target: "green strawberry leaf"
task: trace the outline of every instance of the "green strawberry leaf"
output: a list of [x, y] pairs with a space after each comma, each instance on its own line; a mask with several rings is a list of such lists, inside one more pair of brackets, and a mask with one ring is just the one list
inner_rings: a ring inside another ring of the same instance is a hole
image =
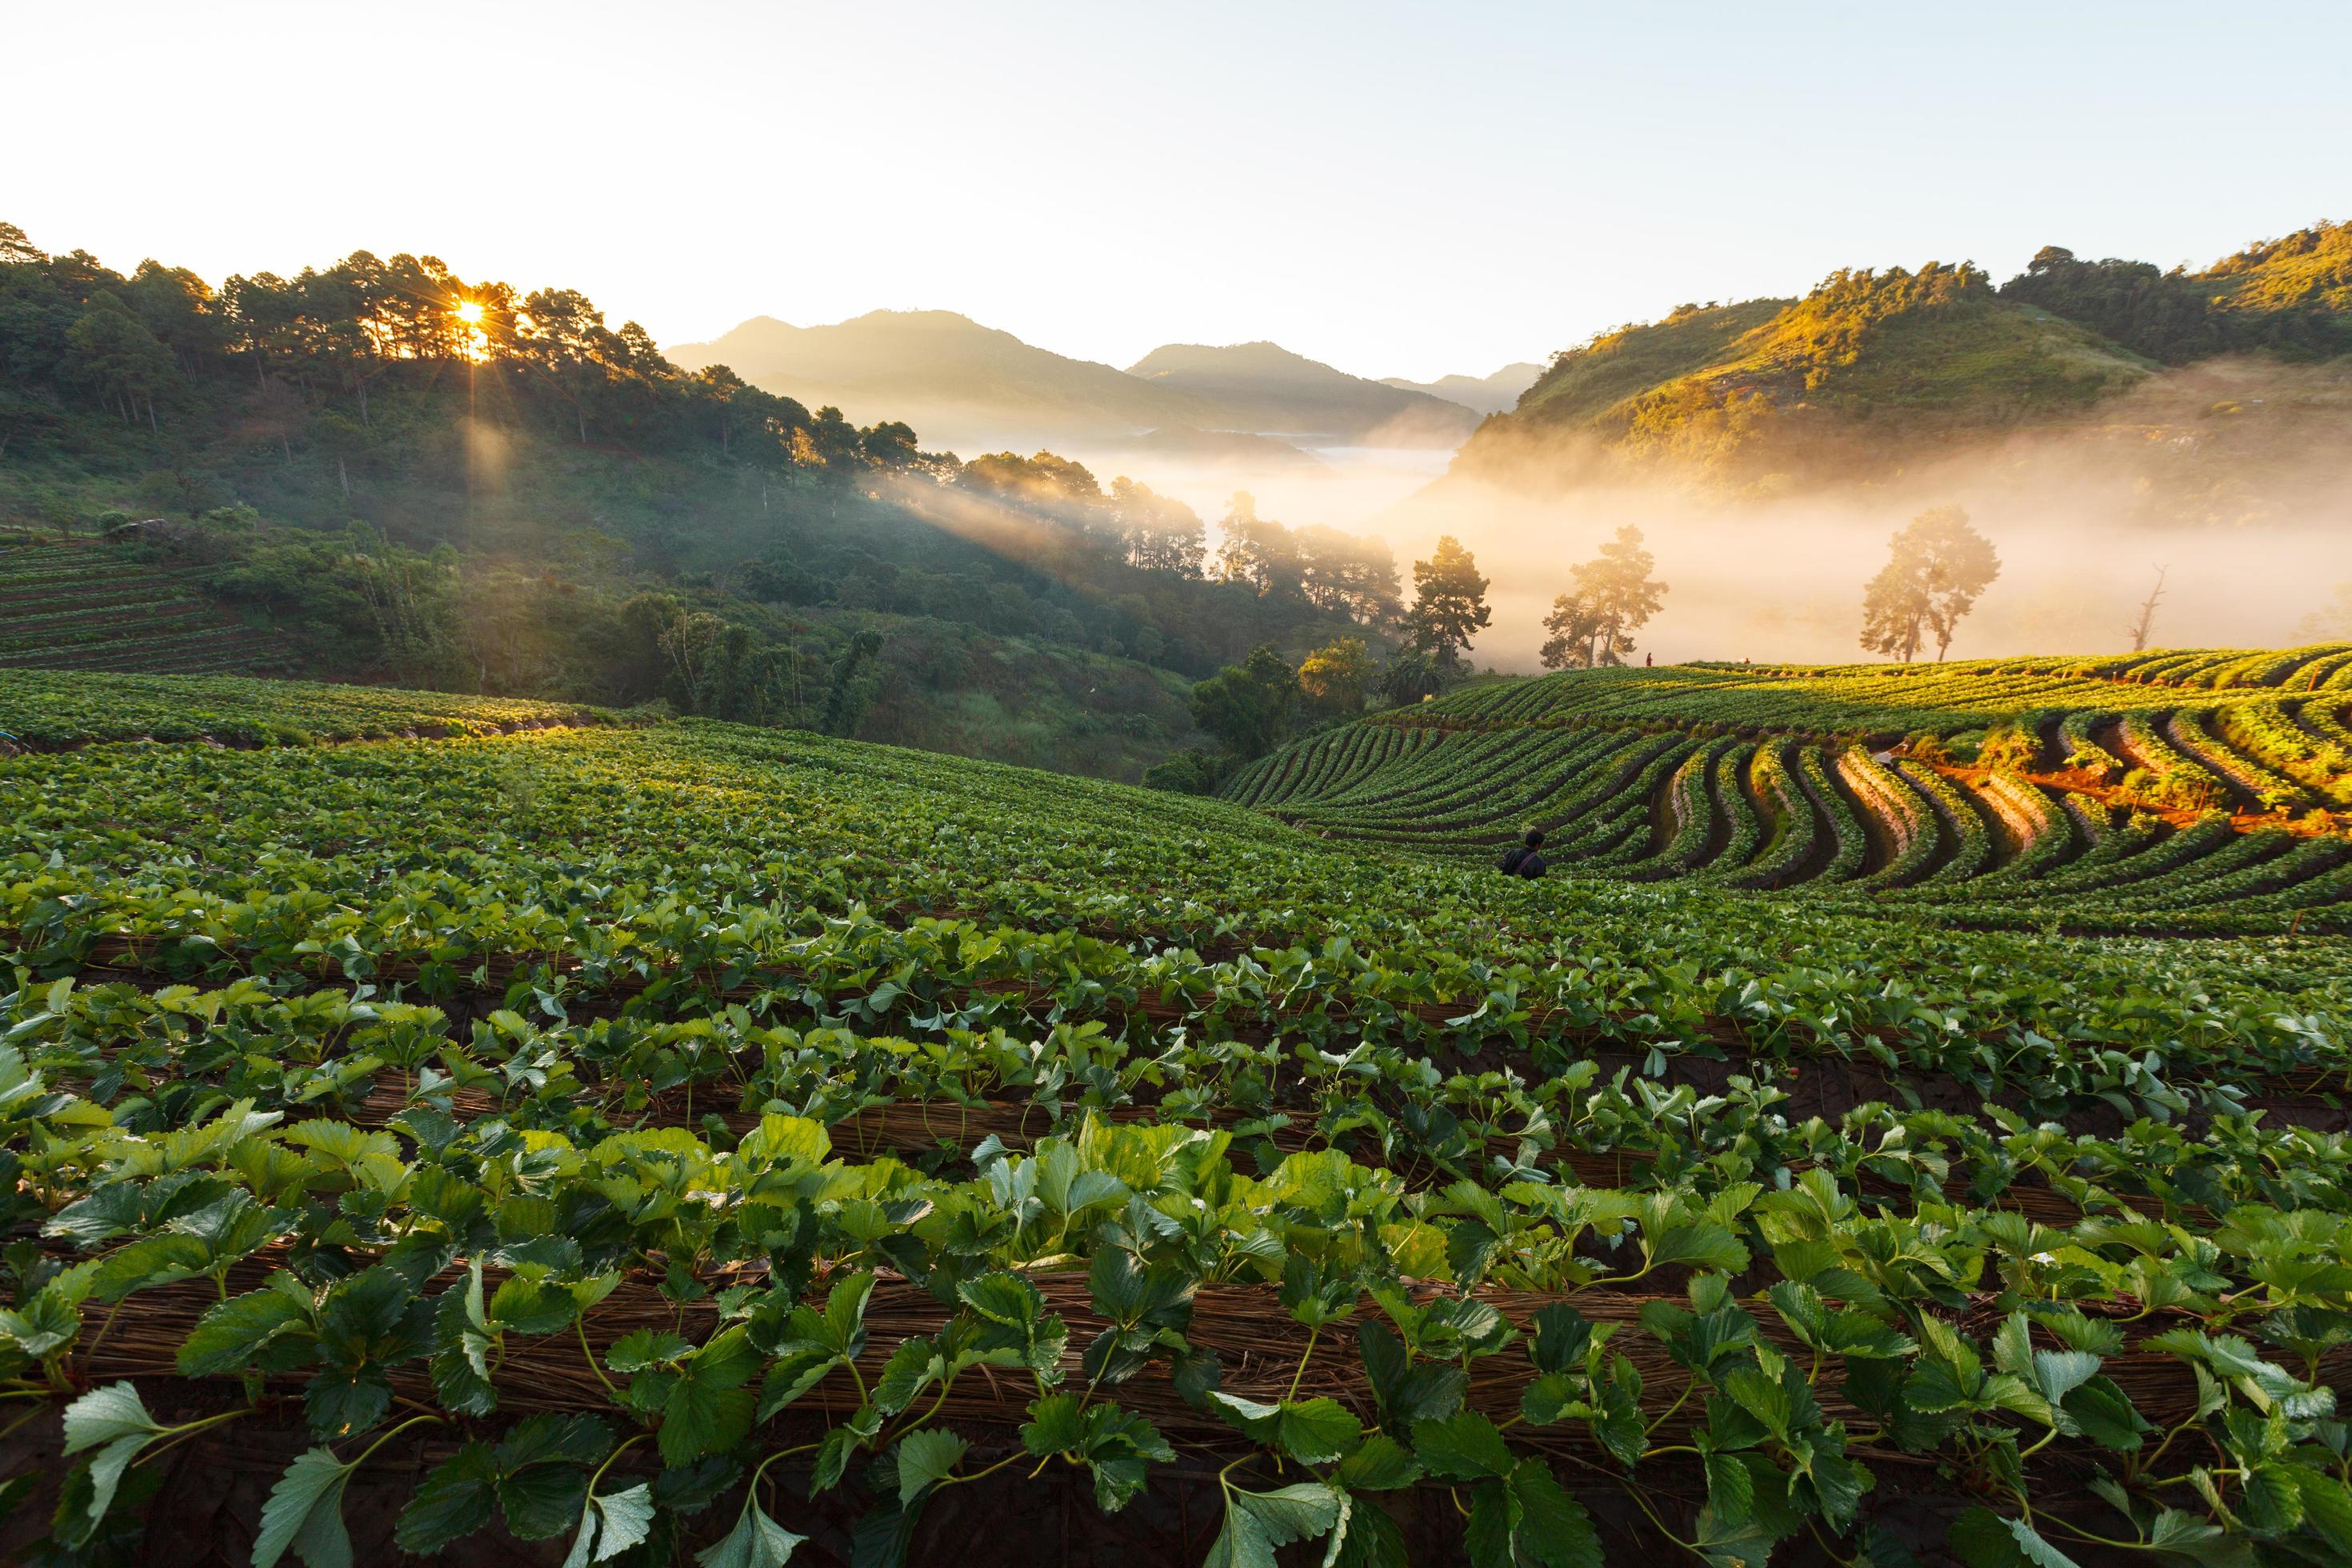
[[705, 1568], [784, 1568], [795, 1550], [808, 1539], [783, 1529], [760, 1508], [755, 1499], [749, 1499], [732, 1531], [725, 1538], [697, 1553], [696, 1562]]
[[142, 1434], [151, 1438], [167, 1430], [146, 1411], [142, 1395], [132, 1384], [123, 1381], [89, 1391], [68, 1405], [62, 1416], [65, 1438], [62, 1453], [68, 1457], [96, 1447]]
[[1465, 1481], [1509, 1476], [1516, 1463], [1499, 1430], [1485, 1416], [1473, 1412], [1464, 1412], [1444, 1420], [1424, 1420], [1413, 1427], [1413, 1447], [1416, 1458], [1430, 1473], [1444, 1479]]
[[591, 1494], [581, 1516], [579, 1531], [562, 1568], [587, 1568], [590, 1563], [609, 1559], [648, 1539], [656, 1512], [646, 1483], [640, 1484], [614, 1494]]
[[[426, 1476], [395, 1522], [394, 1542], [403, 1552], [421, 1555], [436, 1553], [449, 1544], [488, 1525], [494, 1517], [499, 1470], [495, 1452], [489, 1445], [472, 1441]], [[576, 1507], [565, 1519], [576, 1517]]]
[[965, 1439], [944, 1428], [927, 1428], [910, 1434], [899, 1442], [898, 1454], [898, 1496], [902, 1507], [911, 1503], [924, 1489], [950, 1474], [970, 1446]]
[[320, 1445], [298, 1457], [275, 1484], [263, 1510], [251, 1559], [252, 1568], [272, 1568], [290, 1548], [310, 1568], [352, 1568], [354, 1552], [341, 1514], [341, 1496], [356, 1463], [341, 1462], [330, 1448]]

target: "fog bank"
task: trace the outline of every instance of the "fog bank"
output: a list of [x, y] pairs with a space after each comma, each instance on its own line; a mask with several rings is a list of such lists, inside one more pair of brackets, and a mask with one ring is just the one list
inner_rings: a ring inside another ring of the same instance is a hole
[[2305, 618], [2343, 608], [2337, 585], [2352, 584], [2352, 374], [2240, 359], [2164, 374], [2069, 422], [1906, 457], [1895, 441], [1861, 430], [1845, 443], [1854, 454], [1804, 479], [1763, 471], [1758, 462], [1705, 475], [1634, 465], [1585, 437], [1516, 452], [1513, 468], [1449, 461], [1444, 452], [1362, 448], [1318, 450], [1319, 467], [1129, 460], [1106, 451], [1101, 472], [1128, 472], [1192, 506], [1214, 531], [1234, 489], [1252, 491], [1260, 515], [1295, 525], [1318, 522], [1386, 538], [1404, 574], [1447, 532], [1469, 545], [1489, 579], [1493, 624], [1472, 649], [1476, 662], [1509, 671], [1535, 669], [1549, 603], [1621, 524], [1640, 526], [1671, 593], [1636, 642], [1659, 660], [1846, 661], [1866, 658], [1858, 643], [1863, 584], [1885, 562], [1889, 536], [1924, 509], [1958, 504], [1999, 551], [2002, 570], [1957, 633], [1950, 658], [2113, 651], [2130, 647], [2129, 627], [2160, 563], [2169, 569], [2151, 646], [2283, 646], [2311, 639]]

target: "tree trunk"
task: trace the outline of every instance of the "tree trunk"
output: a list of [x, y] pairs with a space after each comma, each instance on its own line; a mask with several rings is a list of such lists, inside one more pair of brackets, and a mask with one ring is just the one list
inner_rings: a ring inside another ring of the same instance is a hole
[[584, 418], [584, 410], [575, 405], [575, 414], [578, 423], [578, 431], [580, 443], [583, 445], [587, 444], [587, 437]]
[[159, 435], [160, 429], [152, 395], [147, 398], [147, 411], [152, 431]]
[[366, 378], [359, 378], [357, 388], [363, 427], [371, 427], [368, 402]]
[[290, 447], [290, 439], [287, 432], [282, 427], [280, 431], [281, 446], [286, 462], [290, 466], [292, 462], [292, 457]]
[[351, 492], [345, 460], [339, 454], [336, 459], [339, 480], [343, 496], [348, 501]]

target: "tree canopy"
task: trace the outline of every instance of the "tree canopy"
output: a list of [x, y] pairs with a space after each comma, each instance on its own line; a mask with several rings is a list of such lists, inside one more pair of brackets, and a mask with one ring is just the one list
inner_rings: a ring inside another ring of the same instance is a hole
[[1478, 573], [1474, 554], [1451, 534], [1442, 536], [1431, 558], [1412, 563], [1416, 599], [1405, 619], [1410, 646], [1428, 656], [1434, 665], [1444, 670], [1455, 669], [1476, 631], [1487, 626], [1492, 616], [1485, 596], [1490, 580]]
[[1556, 596], [1551, 611], [1545, 616], [1544, 626], [1549, 635], [1539, 650], [1539, 660], [1545, 668], [1591, 668], [1596, 663], [1605, 624], [1598, 610], [1579, 593], [1568, 592]]
[[1971, 610], [1978, 596], [1999, 575], [2000, 563], [1992, 544], [1970, 524], [1967, 512], [1957, 507], [1940, 507], [1923, 512], [1890, 539], [1890, 561], [1865, 586], [1861, 645], [1869, 651], [1911, 661], [1929, 636], [1935, 639], [1939, 663], [1949, 646], [1958, 621]]
[[1297, 684], [1307, 699], [1326, 713], [1352, 714], [1362, 709], [1376, 674], [1370, 650], [1362, 637], [1341, 637], [1309, 653], [1298, 667]]
[[[1559, 596], [1545, 624], [1551, 636], [1541, 653], [1548, 668], [1570, 663], [1614, 665], [1636, 647], [1632, 635], [1660, 609], [1670, 585], [1654, 580], [1655, 558], [1643, 547], [1644, 534], [1631, 524], [1619, 527], [1612, 542], [1602, 544], [1596, 559], [1572, 568], [1573, 592]], [[1580, 643], [1581, 658], [1575, 657]]]
[[1386, 626], [1400, 616], [1397, 570], [1386, 542], [1323, 525], [1309, 525], [1295, 530], [1257, 514], [1255, 499], [1246, 491], [1234, 493], [1221, 524], [1221, 541], [1216, 559], [1221, 578], [1247, 586], [1261, 598], [1305, 605], [1372, 626]]
[[1227, 668], [1193, 686], [1190, 700], [1193, 720], [1200, 729], [1220, 741], [1238, 759], [1246, 760], [1262, 754], [1286, 737], [1299, 689], [1297, 676], [1272, 644], [1255, 647], [1242, 665]]

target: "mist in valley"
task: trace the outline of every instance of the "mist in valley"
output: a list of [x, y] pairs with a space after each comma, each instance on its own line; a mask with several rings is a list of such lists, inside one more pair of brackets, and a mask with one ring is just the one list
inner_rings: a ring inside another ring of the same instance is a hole
[[1656, 660], [1852, 661], [1868, 658], [1857, 643], [1864, 583], [1885, 563], [1889, 536], [1927, 508], [1958, 504], [1999, 551], [2001, 573], [1958, 629], [1949, 658], [2112, 652], [2131, 647], [2130, 628], [2160, 566], [2167, 571], [2150, 647], [2265, 647], [2352, 636], [2338, 586], [2352, 582], [2352, 381], [2263, 361], [2224, 361], [2158, 375], [2068, 425], [1985, 441], [1892, 469], [1883, 460], [1806, 481], [1750, 472], [1706, 477], [1636, 467], [1586, 439], [1514, 452], [1515, 468], [1414, 447], [1325, 448], [1304, 462], [1196, 461], [1110, 446], [1076, 454], [1106, 479], [1123, 472], [1191, 505], [1207, 523], [1212, 544], [1234, 491], [1249, 491], [1260, 515], [1294, 526], [1320, 523], [1385, 539], [1411, 595], [1410, 564], [1451, 533], [1474, 551], [1490, 584], [1492, 623], [1471, 650], [1475, 664], [1511, 672], [1538, 669], [1543, 617], [1578, 564], [1628, 522], [1642, 529], [1671, 593], [1636, 640]]

